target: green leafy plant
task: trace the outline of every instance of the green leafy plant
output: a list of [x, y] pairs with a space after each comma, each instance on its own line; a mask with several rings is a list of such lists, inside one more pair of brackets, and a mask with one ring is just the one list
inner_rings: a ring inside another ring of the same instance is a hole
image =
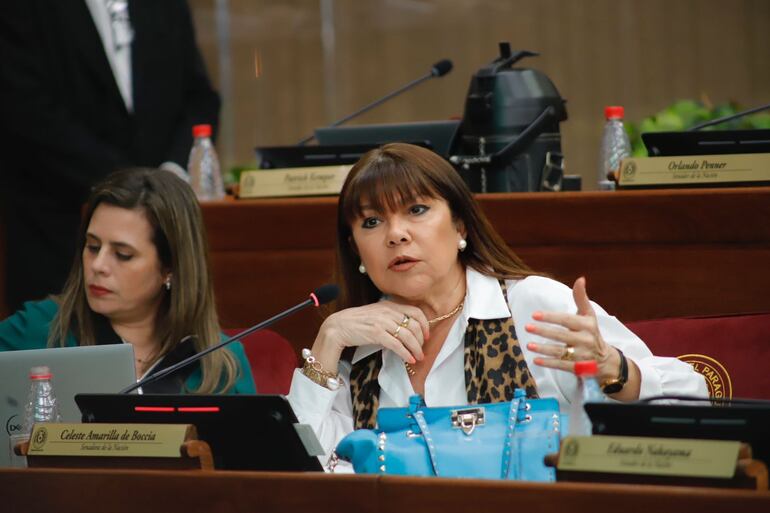
[[240, 164], [230, 167], [223, 177], [225, 184], [231, 186], [239, 183], [240, 179], [240, 176], [243, 171], [250, 170], [258, 169], [259, 168], [258, 164], [256, 162], [249, 164]]
[[[703, 122], [731, 115], [746, 109], [734, 102], [727, 103], [714, 106], [706, 98], [703, 101], [687, 100], [681, 100], [651, 116], [644, 119], [637, 123], [629, 122], [624, 123], [627, 132], [632, 146], [632, 156], [637, 157], [648, 156], [641, 138], [641, 133], [665, 131], [682, 131]], [[755, 114], [714, 126], [705, 128], [704, 130], [754, 129], [770, 129], [770, 112], [760, 112]]]

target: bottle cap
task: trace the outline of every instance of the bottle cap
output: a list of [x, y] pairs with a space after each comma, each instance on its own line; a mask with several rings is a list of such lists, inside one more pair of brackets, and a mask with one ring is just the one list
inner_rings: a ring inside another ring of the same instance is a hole
[[624, 107], [620, 106], [605, 106], [605, 117], [607, 120], [614, 119], [624, 119]]
[[574, 368], [574, 372], [576, 376], [581, 377], [587, 376], [594, 377], [598, 374], [598, 368], [596, 360], [586, 360], [584, 361], [579, 361], [575, 362]]
[[31, 368], [29, 375], [30, 379], [35, 380], [51, 380], [52, 375], [48, 366], [37, 366]]
[[197, 138], [200, 137], [210, 137], [212, 133], [212, 128], [210, 124], [199, 124], [193, 126], [192, 131], [193, 137]]

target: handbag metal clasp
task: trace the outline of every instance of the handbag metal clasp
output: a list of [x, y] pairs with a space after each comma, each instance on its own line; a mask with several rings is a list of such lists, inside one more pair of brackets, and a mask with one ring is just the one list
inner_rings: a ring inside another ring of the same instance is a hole
[[483, 425], [485, 422], [485, 410], [482, 407], [474, 408], [459, 410], [451, 410], [451, 419], [452, 427], [462, 429], [465, 435], [470, 435], [474, 430], [476, 426]]

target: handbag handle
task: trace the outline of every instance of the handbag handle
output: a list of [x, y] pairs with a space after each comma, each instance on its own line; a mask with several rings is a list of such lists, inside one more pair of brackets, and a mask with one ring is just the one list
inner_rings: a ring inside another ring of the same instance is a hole
[[[507, 419], [508, 419], [503, 450], [503, 457], [501, 471], [501, 480], [509, 477], [511, 470], [511, 463], [515, 458], [511, 458], [511, 453], [516, 449], [513, 446], [513, 437], [517, 423], [526, 420], [525, 392], [517, 388], [514, 393], [514, 399], [511, 401]], [[423, 412], [416, 408], [414, 408], [411, 415], [418, 425], [427, 448], [432, 468], [435, 476], [440, 477], [441, 475], [437, 460], [435, 446], [431, 432], [425, 419]], [[516, 464], [515, 469], [516, 478], [518, 476], [519, 470]]]
[[417, 410], [413, 413], [413, 417], [416, 421], [421, 431], [421, 433], [426, 445], [433, 470], [435, 476], [439, 477], [440, 474], [435, 451], [435, 447], [431, 433], [426, 422], [422, 411]]
[[[501, 479], [510, 479], [513, 471], [513, 478], [518, 480], [520, 471], [517, 458], [512, 454], [516, 449], [513, 443], [516, 426], [521, 422], [527, 422], [527, 404], [524, 390], [520, 389], [515, 389], [513, 398], [509, 412], [508, 421], [503, 450], [503, 456], [500, 475]], [[512, 464], [515, 460], [517, 464]]]

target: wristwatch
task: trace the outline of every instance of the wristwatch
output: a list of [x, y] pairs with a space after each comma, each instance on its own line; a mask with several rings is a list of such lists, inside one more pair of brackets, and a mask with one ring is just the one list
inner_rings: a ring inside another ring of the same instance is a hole
[[604, 394], [614, 394], [620, 392], [628, 381], [628, 363], [626, 357], [620, 349], [615, 348], [620, 356], [620, 371], [618, 377], [605, 380], [601, 383], [601, 387]]

